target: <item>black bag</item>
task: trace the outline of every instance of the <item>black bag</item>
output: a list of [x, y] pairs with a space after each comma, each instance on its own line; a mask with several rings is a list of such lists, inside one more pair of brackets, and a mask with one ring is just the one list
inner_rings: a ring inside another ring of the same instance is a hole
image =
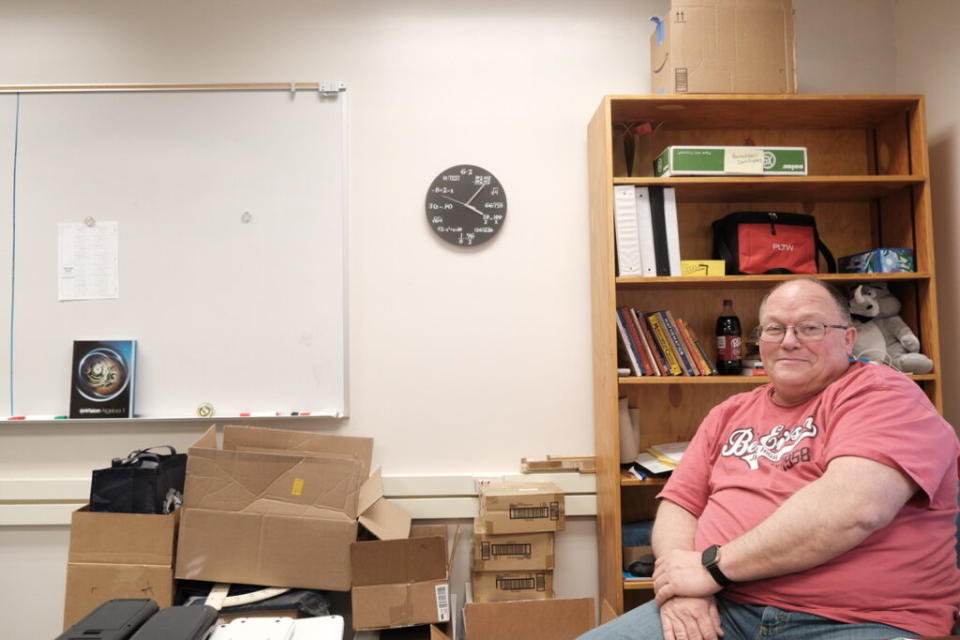
[[714, 244], [713, 258], [724, 260], [726, 275], [741, 274], [818, 273], [818, 254], [825, 259], [829, 272], [836, 272], [836, 264], [831, 252], [819, 238], [814, 217], [806, 214], [771, 212], [734, 212], [713, 223]]
[[[114, 458], [110, 468], [94, 470], [91, 483], [90, 510], [97, 512], [140, 513], [161, 514], [170, 513], [181, 504], [184, 487], [187, 454], [178, 454], [171, 445], [132, 451], [126, 458]], [[157, 454], [154, 449], [169, 449], [169, 454]]]
[[94, 609], [55, 639], [58, 640], [127, 640], [152, 616], [158, 611], [158, 604], [153, 599], [112, 599]]

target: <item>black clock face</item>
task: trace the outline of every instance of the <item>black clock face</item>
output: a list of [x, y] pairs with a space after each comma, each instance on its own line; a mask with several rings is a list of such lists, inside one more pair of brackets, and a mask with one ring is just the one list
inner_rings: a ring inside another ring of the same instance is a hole
[[480, 167], [472, 165], [457, 165], [444, 171], [433, 180], [426, 195], [426, 212], [427, 220], [434, 232], [449, 243], [460, 246], [473, 246], [481, 244], [493, 237], [503, 225], [507, 210], [506, 197], [502, 186], [495, 176]]

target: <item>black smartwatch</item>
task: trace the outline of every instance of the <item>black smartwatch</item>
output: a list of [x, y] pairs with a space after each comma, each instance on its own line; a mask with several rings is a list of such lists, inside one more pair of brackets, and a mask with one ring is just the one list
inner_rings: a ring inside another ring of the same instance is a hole
[[713, 545], [702, 551], [701, 560], [703, 566], [711, 575], [716, 582], [723, 588], [733, 583], [720, 569], [718, 565], [720, 560], [720, 545]]

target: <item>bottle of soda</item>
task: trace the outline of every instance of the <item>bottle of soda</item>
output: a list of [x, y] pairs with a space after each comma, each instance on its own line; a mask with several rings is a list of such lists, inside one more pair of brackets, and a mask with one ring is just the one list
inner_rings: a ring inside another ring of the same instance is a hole
[[724, 299], [721, 313], [716, 322], [717, 365], [716, 367], [720, 375], [737, 375], [741, 372], [742, 364], [742, 350], [741, 327], [738, 316], [734, 312], [732, 300]]

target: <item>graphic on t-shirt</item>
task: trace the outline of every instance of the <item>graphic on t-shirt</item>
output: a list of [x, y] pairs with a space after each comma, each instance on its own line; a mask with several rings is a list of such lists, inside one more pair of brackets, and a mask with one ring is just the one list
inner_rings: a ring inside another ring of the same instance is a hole
[[774, 463], [778, 463], [787, 457], [804, 439], [816, 437], [819, 431], [818, 427], [813, 423], [813, 416], [809, 416], [802, 424], [788, 430], [785, 425], [778, 425], [772, 428], [769, 434], [756, 438], [752, 426], [735, 430], [731, 433], [727, 443], [721, 451], [721, 455], [729, 457], [733, 456], [741, 458], [751, 470], [759, 469], [759, 458], [766, 458]]

